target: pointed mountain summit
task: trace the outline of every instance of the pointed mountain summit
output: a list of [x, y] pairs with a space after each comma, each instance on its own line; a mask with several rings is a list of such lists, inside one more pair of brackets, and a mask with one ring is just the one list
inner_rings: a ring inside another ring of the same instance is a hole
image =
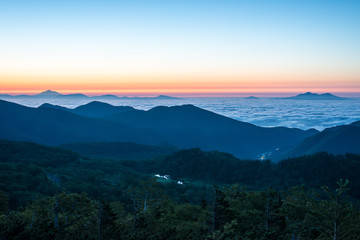
[[82, 98], [86, 99], [90, 97], [84, 94], [79, 93], [69, 94], [62, 94], [55, 91], [49, 90], [47, 90], [45, 91], [33, 96], [33, 97], [40, 98], [50, 99], [55, 98], [63, 98], [76, 99], [80, 99]]
[[38, 94], [34, 95], [34, 97], [52, 97], [50, 98], [57, 97], [61, 96], [63, 95], [55, 91], [49, 90], [45, 90], [47, 91], [44, 91]]

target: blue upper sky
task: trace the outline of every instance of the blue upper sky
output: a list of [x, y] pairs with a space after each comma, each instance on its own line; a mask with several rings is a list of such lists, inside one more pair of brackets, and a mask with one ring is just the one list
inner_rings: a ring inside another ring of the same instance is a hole
[[98, 0], [74, 1], [64, 0], [58, 1], [12, 0], [0, 2], [0, 74], [8, 76], [13, 75], [87, 75], [135, 76], [152, 79], [163, 76], [226, 76], [229, 82], [254, 81], [273, 81], [277, 79], [292, 81], [300, 81], [298, 76], [310, 77], [326, 84], [327, 78], [334, 88], [334, 82], [341, 80], [347, 81], [347, 85], [338, 87], [347, 88], [353, 84], [360, 88], [356, 83], [360, 81], [360, 1], [332, 0], [323, 1], [319, 0], [275, 1], [264, 0], [232, 1], [204, 1], [171, 0], [165, 1], [120, 1]]

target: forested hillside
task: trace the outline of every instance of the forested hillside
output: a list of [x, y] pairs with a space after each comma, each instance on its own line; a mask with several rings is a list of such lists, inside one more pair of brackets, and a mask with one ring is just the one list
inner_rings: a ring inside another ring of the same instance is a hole
[[292, 188], [286, 191], [277, 191], [270, 188], [263, 191], [249, 191], [236, 185], [224, 188], [212, 188], [211, 199], [200, 204], [179, 203], [169, 199], [161, 190], [157, 182], [146, 182], [138, 185], [129, 192], [130, 203], [118, 201], [110, 202], [91, 199], [85, 194], [67, 194], [63, 192], [51, 197], [41, 198], [16, 211], [7, 212], [5, 203], [7, 198], [0, 191], [0, 235], [1, 239], [96, 239], [212, 239], [216, 240], [235, 239], [346, 239], [359, 239], [360, 233], [360, 214], [358, 206], [346, 198], [346, 192], [349, 186], [347, 181], [339, 181], [336, 190], [324, 187], [322, 191], [326, 194], [322, 198], [315, 192], [299, 187]]
[[128, 142], [79, 142], [77, 143], [72, 143], [60, 145], [61, 148], [68, 149], [78, 153], [84, 156], [103, 158], [117, 159], [130, 160], [139, 160], [150, 159], [155, 157], [167, 155], [173, 153], [179, 149], [169, 146], [163, 146], [147, 145]]
[[[334, 155], [323, 153], [284, 160], [276, 164], [269, 161], [241, 160], [228, 153], [216, 152], [205, 152], [198, 149], [182, 150], [166, 156], [143, 160], [112, 160], [83, 157], [72, 151], [25, 142], [0, 141], [0, 239], [292, 239], [333, 239], [335, 233], [338, 239], [359, 239], [360, 212], [358, 207], [360, 198], [359, 189], [360, 155], [351, 154], [343, 155]], [[336, 221], [337, 227], [336, 233], [333, 226]]]

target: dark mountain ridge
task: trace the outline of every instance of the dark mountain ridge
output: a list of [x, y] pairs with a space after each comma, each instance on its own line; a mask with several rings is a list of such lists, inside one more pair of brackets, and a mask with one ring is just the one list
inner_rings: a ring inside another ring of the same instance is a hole
[[360, 120], [351, 124], [339, 126], [328, 128], [319, 133], [309, 137], [303, 140], [300, 144], [285, 155], [285, 157], [293, 157], [305, 155], [313, 154], [317, 152], [328, 152], [334, 154], [356, 153], [360, 153]]
[[1, 114], [0, 123], [0, 135], [2, 139], [29, 141], [49, 145], [55, 145], [73, 142], [98, 141], [132, 141], [142, 143], [151, 143], [156, 144], [160, 143], [161, 137], [150, 130], [140, 129], [134, 129], [129, 126], [104, 120], [89, 118], [77, 115], [60, 109], [52, 108], [34, 108], [26, 107], [21, 105], [0, 100], [0, 110]]
[[104, 117], [108, 115], [112, 115], [117, 113], [129, 111], [134, 111], [136, 110], [132, 107], [128, 106], [114, 106], [107, 103], [102, 102], [98, 101], [93, 101], [91, 102], [77, 107], [73, 109], [68, 108], [60, 106], [50, 104], [46, 103], [41, 105], [39, 108], [50, 108], [62, 110], [66, 111], [82, 116], [96, 118], [100, 118]]
[[178, 149], [168, 146], [163, 146], [147, 145], [128, 142], [80, 142], [76, 143], [72, 143], [60, 145], [61, 148], [70, 150], [75, 152], [83, 156], [93, 157], [100, 158], [118, 159], [131, 160], [141, 160], [148, 159], [171, 154], [178, 150]]
[[[73, 142], [110, 142], [131, 142], [154, 145], [165, 144], [171, 145], [181, 148], [199, 147], [205, 150], [216, 150], [229, 152], [239, 157], [254, 159], [261, 153], [271, 151], [278, 148], [282, 151], [287, 151], [307, 137], [317, 133], [316, 129], [307, 131], [282, 127], [270, 128], [265, 128], [242, 122], [190, 105], [167, 107], [156, 107], [147, 111], [133, 109], [105, 117], [97, 116], [101, 119], [88, 118], [73, 113], [58, 107], [53, 108], [47, 107], [31, 108], [0, 100], [0, 111], [2, 115], [0, 122], [0, 135], [5, 139], [31, 141], [48, 145], [55, 145]], [[89, 116], [100, 114], [97, 108], [87, 108], [93, 110], [85, 113]], [[115, 107], [101, 104], [110, 108]], [[77, 109], [86, 108], [82, 106]]]
[[264, 152], [275, 150], [277, 148], [286, 149], [298, 143], [303, 138], [318, 132], [315, 130], [304, 131], [299, 129], [292, 129], [283, 127], [267, 128], [259, 127], [252, 124], [243, 122], [220, 115], [191, 105], [182, 105], [184, 106], [162, 107], [156, 107], [147, 111], [136, 111], [119, 113], [106, 118], [106, 119], [134, 127], [141, 127], [158, 131], [169, 139], [172, 139], [171, 143], [182, 148], [187, 148], [196, 146], [208, 150], [220, 149], [223, 151], [233, 153], [238, 156], [253, 158], [257, 157], [254, 153], [260, 154]]

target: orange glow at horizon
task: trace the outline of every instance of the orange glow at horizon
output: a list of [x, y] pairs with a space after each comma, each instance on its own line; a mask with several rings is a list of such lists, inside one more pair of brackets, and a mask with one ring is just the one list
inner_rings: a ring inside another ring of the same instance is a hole
[[109, 76], [4, 76], [0, 75], [0, 93], [15, 94], [36, 94], [42, 91], [49, 89], [63, 93], [81, 93], [92, 95], [108, 94], [137, 96], [144, 95], [171, 94], [177, 96], [232, 96], [258, 93], [261, 95], [267, 95], [275, 93], [286, 94], [284, 93], [318, 92], [337, 92], [360, 93], [360, 80], [353, 78], [348, 78], [347, 82], [336, 76], [328, 77], [324, 81], [324, 77], [294, 76], [274, 76], [270, 77], [256, 76], [244, 76], [240, 77], [228, 76], [167, 76], [152, 77], [138, 76], [119, 77]]

